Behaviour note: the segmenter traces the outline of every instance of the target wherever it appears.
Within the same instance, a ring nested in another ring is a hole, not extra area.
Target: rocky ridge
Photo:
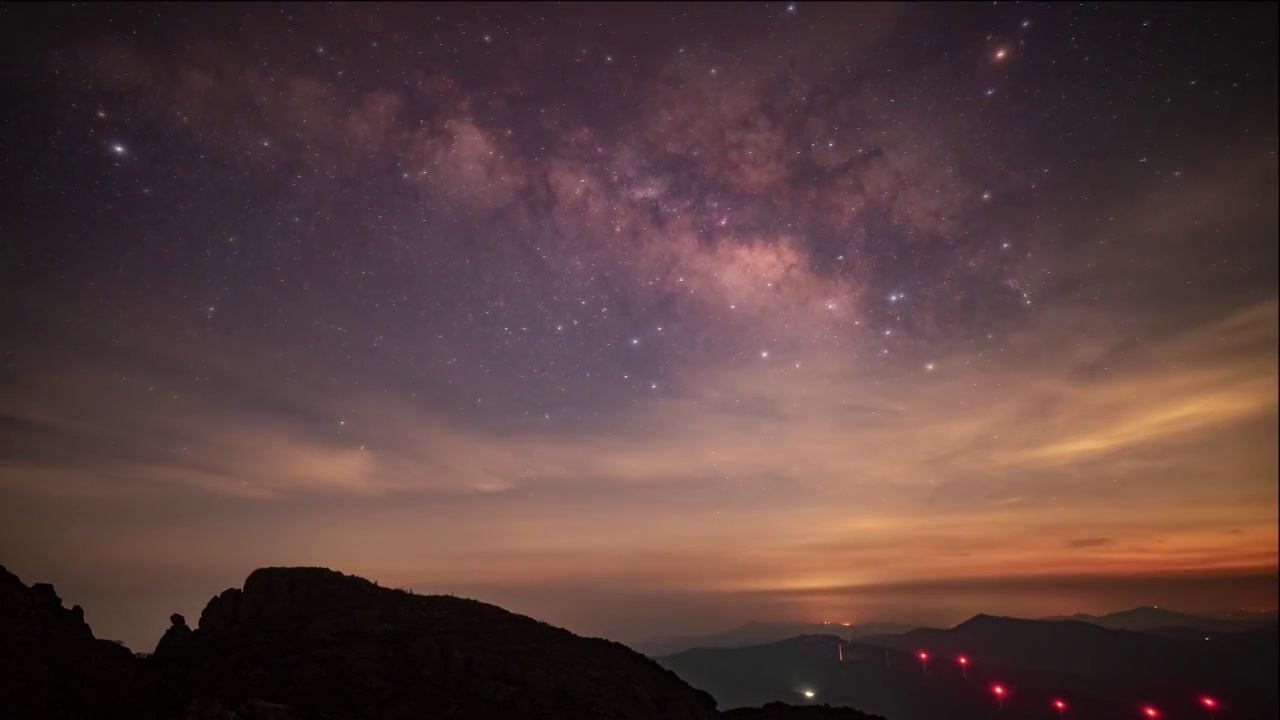
[[[143,658],[114,643],[94,638],[79,608],[65,609],[49,585],[26,586],[0,567],[0,717],[47,718],[138,718],[208,720],[369,720],[517,718],[701,720],[720,717],[714,700],[650,659],[616,642],[589,638],[481,602],[449,596],[428,596],[384,588],[366,580],[321,568],[267,568],[254,571],[243,584],[211,598],[194,629],[177,613],[151,656]],[[811,712],[793,715],[781,705],[746,714],[739,710],[725,717],[861,718],[870,716]]]

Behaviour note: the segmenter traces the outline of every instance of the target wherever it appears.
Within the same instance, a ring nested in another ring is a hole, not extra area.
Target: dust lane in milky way
[[[101,633],[147,650],[175,610],[197,616],[201,601],[261,565],[322,565],[425,591],[468,593],[585,632],[632,640],[750,619],[840,617],[950,623],[976,611],[1044,615],[1159,603],[1189,610],[1275,606],[1277,555],[1277,141],[1275,8],[732,5],[521,7],[341,5],[6,6],[6,162],[3,364],[0,536],[7,565],[25,579],[53,581]]]

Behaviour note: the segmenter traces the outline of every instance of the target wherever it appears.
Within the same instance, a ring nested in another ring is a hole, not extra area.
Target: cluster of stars
[[[678,8],[624,14],[608,7],[290,6],[260,13],[219,6],[202,19],[182,7],[65,13],[66,39],[13,32],[13,107],[4,145],[24,181],[6,199],[15,247],[5,283],[21,321],[5,329],[6,369],[19,393],[48,373],[54,391],[22,399],[32,409],[88,398],[82,417],[20,419],[14,460],[62,477],[120,478],[154,465],[171,477],[257,490],[283,474],[281,494],[406,492],[488,492],[550,514],[542,486],[627,487],[594,507],[631,505],[641,478],[704,478],[684,449],[718,443],[714,512],[731,518],[742,494],[820,498],[822,510],[949,502],[997,517],[1004,499],[1074,510],[1060,483],[1083,447],[1097,466],[1152,425],[1216,437],[1196,424],[1236,388],[1144,404],[1139,368],[1168,388],[1239,377],[1229,341],[1157,345],[1152,336],[1233,318],[1243,302],[1275,297],[1274,209],[1275,100],[1274,39],[1206,6],[805,6]],[[915,437],[965,438],[952,455],[999,466],[974,493],[972,467],[935,467],[907,449]],[[88,368],[138,364],[84,389],[77,374],[45,370],[67,350],[48,338],[64,330]],[[1159,453],[1156,445],[1096,485],[1148,498],[1141,472]],[[74,434],[106,407],[119,427],[159,427],[137,442],[110,427]],[[1238,460],[1190,455],[1161,484]],[[844,435],[872,438],[851,457]],[[133,422],[163,399],[158,421]],[[816,479],[790,467],[820,460]],[[1274,367],[1272,354],[1238,367]],[[68,472],[49,457],[83,460]],[[1256,419],[1227,414],[1220,428]],[[1124,404],[1095,396],[1116,387]],[[191,464],[168,472],[177,451]],[[1230,16],[1266,15],[1232,6]]]

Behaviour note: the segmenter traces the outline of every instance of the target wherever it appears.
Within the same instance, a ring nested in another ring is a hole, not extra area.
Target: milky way
[[[1049,615],[1156,601],[1192,609],[1276,604],[1277,242],[1275,6],[836,6],[806,4],[448,6],[368,5],[5,6],[5,240],[0,540],[9,567],[99,611],[93,626],[147,646],[174,609],[197,615],[200,600],[265,564],[318,564],[426,591],[467,593],[585,631],[629,639],[752,618],[878,617],[942,623],[978,611]]]

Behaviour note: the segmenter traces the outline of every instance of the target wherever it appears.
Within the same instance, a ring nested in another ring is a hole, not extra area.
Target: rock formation
[[[424,596],[380,587],[370,581],[320,568],[271,568],[254,571],[240,589],[230,589],[209,600],[194,631],[177,613],[151,656],[138,659],[121,645],[94,638],[79,608],[65,609],[50,585],[26,586],[0,567],[0,719],[129,718],[133,720],[369,720],[556,718],[562,720],[708,720],[719,717],[713,697],[693,688],[654,661],[618,643],[585,637],[484,603],[450,596]],[[736,711],[731,717],[791,717],[781,705],[760,716]],[[815,715],[809,709],[796,718],[861,718],[860,714]]]
[[[158,643],[154,654],[164,656],[178,651],[188,643],[193,633],[188,626],[184,617],[176,613],[170,616],[171,625]]]
[[[149,676],[128,649],[117,643],[95,638],[80,607],[65,608],[51,585],[39,584],[27,587],[16,577],[0,566],[0,718],[60,718],[83,717],[107,718],[128,717],[143,709],[142,699],[150,695]]]
[[[387,718],[450,717],[666,718],[691,720],[716,717],[714,701],[650,660],[614,642],[585,638],[481,602],[443,596],[420,596],[379,587],[368,581],[319,568],[271,568],[252,572],[242,591],[230,590],[214,598],[203,611],[198,628],[183,643],[162,643],[152,658],[170,686],[182,688],[185,700],[219,700],[230,706],[254,698],[284,705],[296,717]]]

